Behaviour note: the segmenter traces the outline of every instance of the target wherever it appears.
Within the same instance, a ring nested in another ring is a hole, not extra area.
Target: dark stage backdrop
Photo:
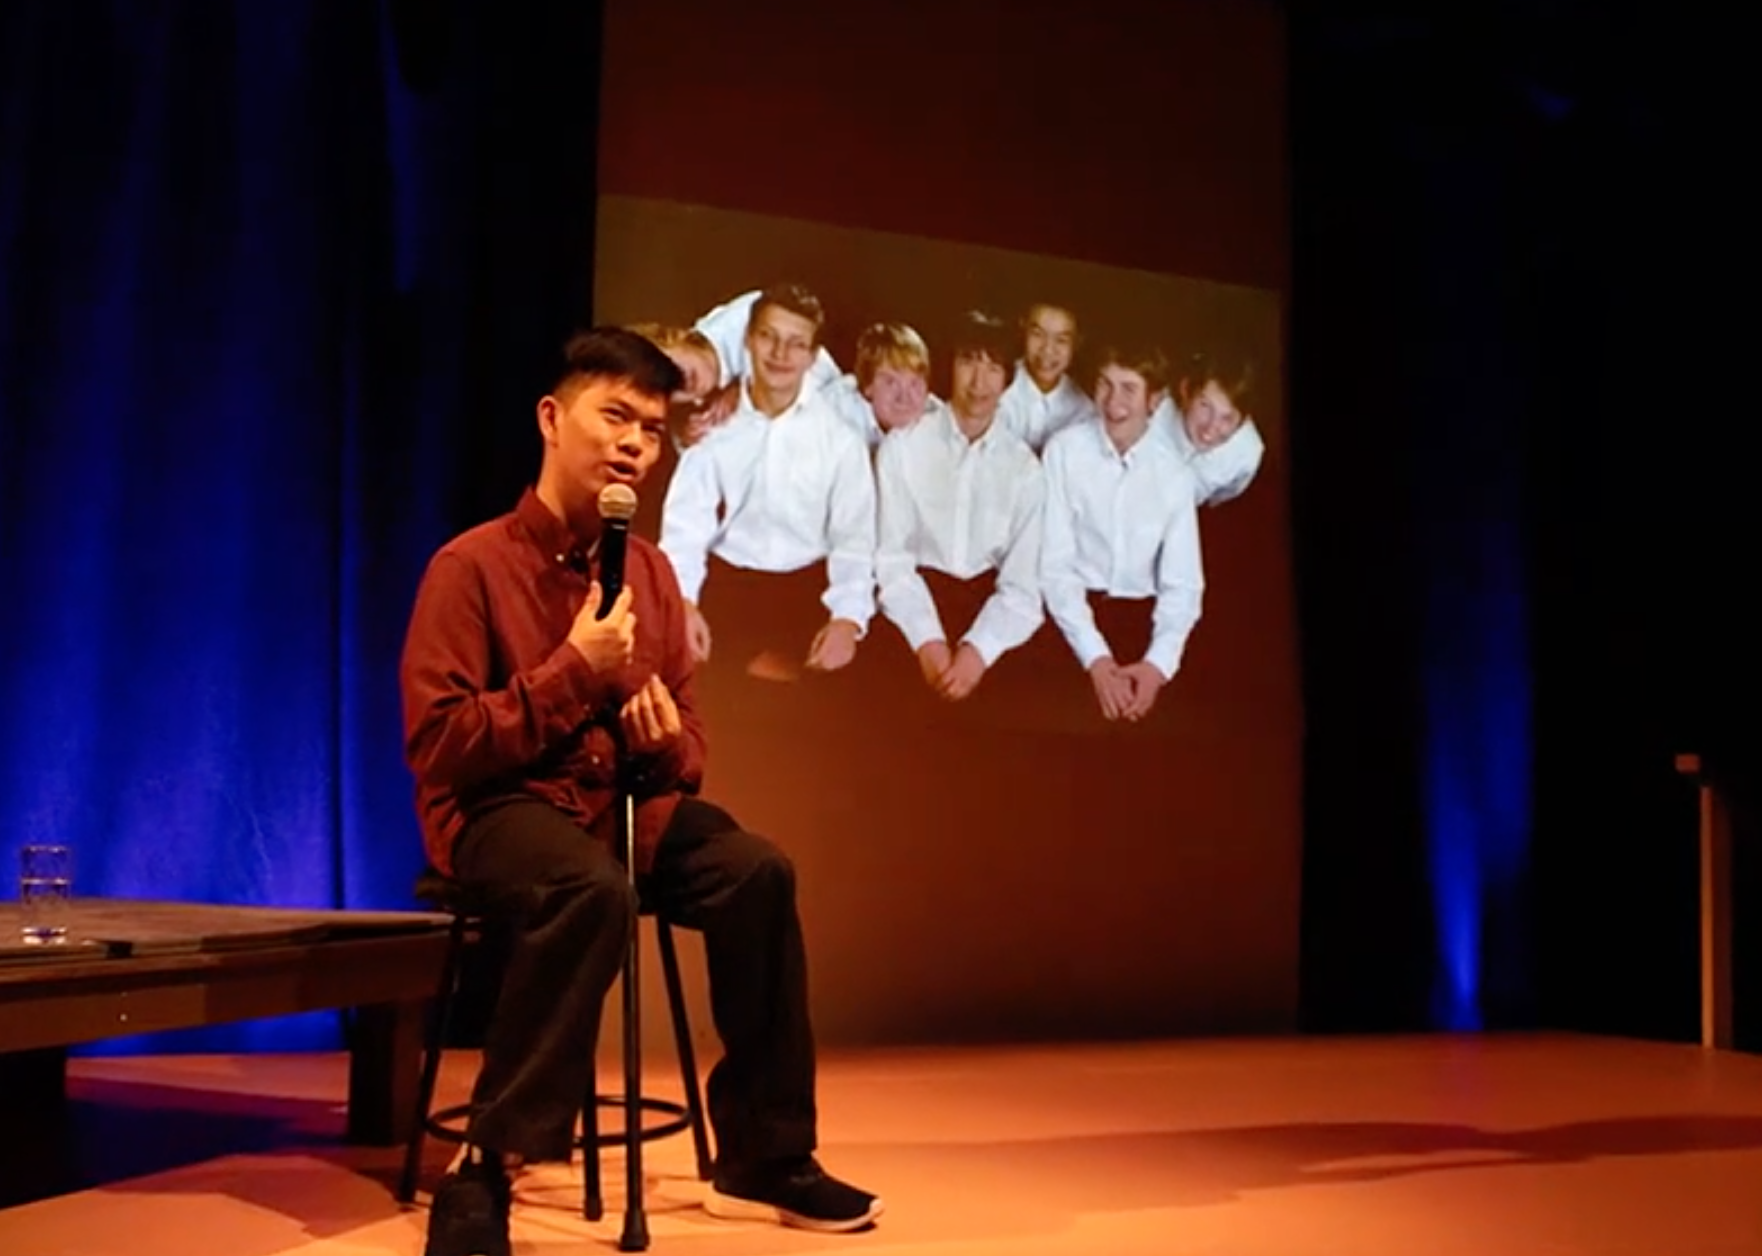
[[[802,281],[826,304],[825,346],[848,372],[858,331],[875,320],[905,321],[929,341],[932,391],[948,396],[948,334],[961,310],[982,307],[1014,324],[1037,299],[1068,306],[1089,348],[1123,335],[1156,342],[1174,359],[1221,342],[1255,361],[1258,393],[1252,411],[1267,448],[1259,473],[1239,498],[1200,509],[1205,607],[1178,672],[1143,725],[1107,724],[1077,660],[1050,618],[957,706],[931,697],[899,628],[878,613],[847,672],[782,681],[751,680],[734,645],[715,646],[697,684],[712,738],[707,790],[796,858],[812,955],[816,1022],[824,1038],[846,1041],[1289,1030],[1297,1012],[1302,722],[1291,565],[1283,347],[1288,248],[1283,14],[1270,3],[816,4],[613,0],[606,13],[596,316],[685,327],[727,299],[777,281]],[[771,613],[771,597],[712,568],[702,594],[716,643]],[[680,462],[663,464],[643,494],[652,536],[659,531],[667,483]],[[780,648],[804,654],[823,567],[805,573],[806,626]],[[1072,377],[1087,389],[1095,382],[1081,351]]]
[[[421,859],[401,750],[395,666],[415,582],[430,551],[456,529],[509,501],[531,469],[530,397],[566,326],[587,314],[598,23],[596,4],[210,3],[206,0],[64,4],[53,0],[0,8],[0,643],[0,852],[10,893],[16,846],[30,839],[72,843],[78,894],[352,907],[405,907]],[[338,1027],[328,1015],[178,1038],[218,1049],[334,1044]]]
[[[1751,79],[1720,64],[1746,46],[1708,6],[1662,9],[1570,2],[1540,6],[1381,6],[1291,6],[1294,245],[1292,384],[1297,529],[1308,722],[1304,947],[1306,1024],[1348,1032],[1438,1025],[1551,1026],[1689,1040],[1697,1035],[1695,808],[1671,761],[1684,748],[1713,754],[1736,786],[1757,780],[1756,602],[1747,577],[1758,529],[1746,412],[1704,373],[1743,356],[1747,326],[1702,294],[1753,248],[1733,194]],[[1740,1034],[1757,1042],[1757,838],[1754,810],[1740,837]]]

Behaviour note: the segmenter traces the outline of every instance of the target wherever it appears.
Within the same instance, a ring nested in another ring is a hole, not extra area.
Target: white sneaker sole
[[[706,1212],[719,1219],[762,1221],[793,1228],[826,1233],[839,1233],[857,1230],[873,1224],[884,1212],[884,1204],[879,1198],[874,1199],[868,1211],[859,1217],[837,1220],[829,1220],[802,1215],[774,1205],[721,1193],[712,1186],[707,1188],[704,1204]]]

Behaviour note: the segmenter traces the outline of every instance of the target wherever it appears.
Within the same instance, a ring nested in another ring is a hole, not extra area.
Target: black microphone
[[[607,485],[599,494],[597,504],[602,523],[599,553],[601,600],[595,619],[605,619],[622,590],[630,523],[638,508],[638,499],[633,489],[621,482]]]

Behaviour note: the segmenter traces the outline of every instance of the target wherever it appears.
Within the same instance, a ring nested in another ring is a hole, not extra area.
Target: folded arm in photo
[[[1055,621],[1085,671],[1098,660],[1112,656],[1106,641],[1099,630],[1087,597],[1088,591],[1079,566],[1073,506],[1070,497],[1065,446],[1055,442],[1048,445],[1045,457],[1044,523],[1041,543],[1040,584],[1047,614]]]
[[[718,513],[721,495],[714,455],[706,446],[698,445],[686,450],[678,459],[663,502],[659,546],[671,564],[683,597],[694,604],[699,601],[707,570],[707,559],[719,528]]]
[[[964,637],[989,668],[1004,653],[1025,643],[1044,621],[1040,576],[1046,499],[1045,475],[1036,463],[1031,474],[1017,485],[1007,545],[997,568],[995,587]]]
[[[1157,556],[1155,597],[1151,642],[1144,658],[1168,680],[1178,672],[1187,639],[1201,616],[1204,581],[1197,511],[1197,485],[1191,493],[1184,494],[1165,530]]]
[[[1202,504],[1213,506],[1235,499],[1248,487],[1257,473],[1264,455],[1264,441],[1252,420],[1248,420],[1217,448],[1200,454],[1193,459],[1191,465],[1199,481]]]
[[[866,446],[852,433],[840,427],[832,454],[834,461],[833,476],[827,509],[827,589],[822,600],[832,618],[854,622],[861,634],[867,627],[875,610],[875,557],[877,534],[875,485]]]
[[[914,540],[919,527],[918,512],[904,480],[904,446],[898,441],[882,441],[876,456],[876,487],[878,502],[878,536],[876,548],[875,571],[881,611],[897,626],[914,652],[932,641],[945,640],[943,627],[927,584],[919,574]]]

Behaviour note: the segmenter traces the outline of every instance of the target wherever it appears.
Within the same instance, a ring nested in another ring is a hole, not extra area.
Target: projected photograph
[[[1079,263],[657,202],[611,200],[602,206],[597,317],[642,331],[678,362],[686,382],[671,404],[672,458],[644,490],[658,505],[658,538],[689,604],[689,637],[702,673],[784,683],[855,670],[917,678],[935,698],[957,703],[1012,689],[1016,698],[1077,684],[1104,721],[1138,722],[1155,711],[1201,618],[1208,576],[1202,556],[1200,512],[1247,492],[1266,452],[1260,380],[1276,377],[1277,307],[1269,293]]]

